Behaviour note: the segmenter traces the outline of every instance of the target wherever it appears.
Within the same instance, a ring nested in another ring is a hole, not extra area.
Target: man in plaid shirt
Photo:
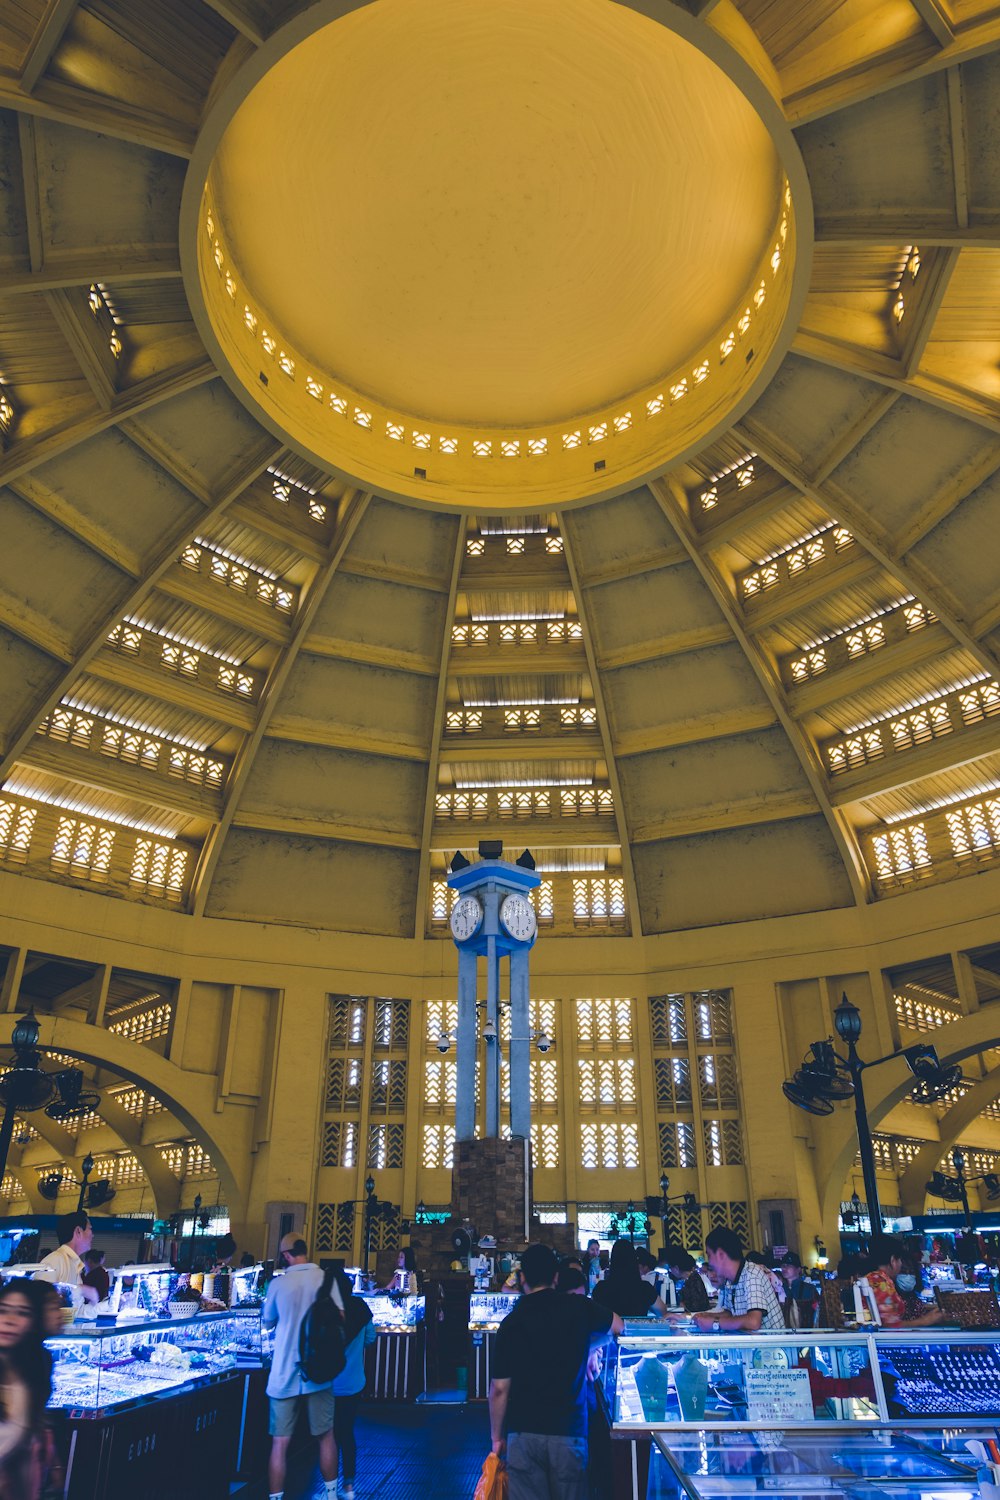
[[[723,1282],[718,1310],[694,1314],[694,1320],[702,1331],[747,1332],[768,1331],[785,1332],[785,1325],[781,1309],[769,1278],[762,1267],[745,1260],[741,1240],[732,1230],[718,1228],[711,1231],[705,1242],[708,1264]]]

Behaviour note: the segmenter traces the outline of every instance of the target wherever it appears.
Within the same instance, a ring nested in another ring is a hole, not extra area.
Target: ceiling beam
[[[26,232],[28,244],[30,274],[35,275],[39,273],[44,263],[44,241],[41,217],[41,195],[38,168],[35,127],[33,117],[21,113],[17,119]],[[3,292],[7,291],[7,276],[5,272]]]
[[[225,20],[241,35],[256,46],[262,45],[267,37],[266,10],[264,6],[254,4],[251,0],[203,0],[206,5]]]
[[[88,287],[98,280],[118,286],[153,280],[178,280],[180,276],[179,254],[176,248],[140,247],[127,259],[115,254],[106,254],[99,248],[67,254],[59,252],[57,260],[43,258],[37,267],[3,271],[3,294],[5,298],[13,294],[28,294],[74,286]],[[19,130],[26,125],[33,125],[32,117],[23,114],[18,116]],[[46,247],[39,243],[43,256]]]
[[[642,917],[623,793],[614,752],[614,733],[605,697],[590,611],[590,600],[578,574],[573,519],[568,512],[558,517],[564,544],[564,554],[582,631],[588,671],[593,692],[599,730],[604,746],[604,753],[613,800],[615,822],[620,850],[630,930],[633,936],[640,937],[643,930]]]
[[[448,600],[438,657],[436,662],[438,679],[435,697],[432,731],[419,846],[420,856],[414,918],[414,936],[418,941],[424,937],[428,916],[426,893],[430,887],[430,873],[435,806],[440,765],[450,757],[444,741],[444,724],[448,705],[449,665],[453,624],[470,518],[467,514],[459,517],[449,575]]]
[[[509,762],[513,759],[530,762],[549,762],[566,759],[604,759],[605,746],[599,734],[577,731],[558,736],[533,733],[511,733],[505,738],[478,735],[446,734],[442,737],[438,758],[439,765]]]
[[[0,77],[0,107],[111,136],[157,151],[187,159],[192,153],[197,133],[195,128],[134,105],[95,94],[71,84],[42,79],[30,93],[20,81]]]
[[[202,788],[178,778],[139,768],[100,754],[38,736],[22,753],[17,764],[35,768],[64,777],[97,791],[108,791],[152,805],[163,811],[204,820],[218,816],[222,795],[213,789]]]
[[[876,390],[866,410],[859,419],[845,429],[831,444],[812,470],[812,483],[817,484],[822,483],[858,446],[900,398],[897,391]]]
[[[826,781],[817,750],[790,712],[783,688],[770,662],[757,642],[745,627],[741,611],[712,560],[702,553],[683,506],[683,499],[669,481],[655,480],[648,485],[664,513],[687,548],[691,559],[742,649],[798,759],[816,804],[815,810],[823,815],[842,860],[856,905],[863,906],[872,900],[872,885],[853,831],[839,812],[833,808],[827,796]],[[768,462],[772,462],[755,443],[751,445]]]
[[[923,268],[925,274],[912,317],[904,316],[904,334],[900,356],[900,372],[904,380],[911,379],[917,372],[960,255],[960,248],[935,248],[926,257]]]
[[[955,192],[956,224],[963,229],[967,229],[969,225],[968,145],[963,90],[960,68],[953,66],[947,70],[947,81],[952,163]]]
[[[948,46],[955,41],[955,30],[945,6],[938,0],[911,0],[912,6],[940,46]]]
[[[97,658],[110,631],[123,615],[131,612],[143,601],[192,536],[196,526],[189,518],[165,531],[145,565],[145,572],[124,597],[105,607],[76,646],[69,662],[46,693],[25,713],[12,733],[0,766],[0,782],[9,775],[10,769],[33,737],[38,723],[56,706],[64,695]],[[204,525],[223,515],[236,496],[253,483],[272,461],[279,446],[274,441],[243,458],[224,480],[209,510],[196,523]],[[217,710],[212,716],[226,722],[225,712]],[[150,684],[149,690],[156,696],[156,688]]]
[[[597,666],[601,671],[612,670],[649,661],[683,654],[726,643],[731,638],[727,626],[722,622],[681,631],[654,639],[636,641],[627,645],[597,653]]]
[[[203,355],[177,369],[160,373],[140,382],[117,395],[110,409],[101,409],[14,443],[0,456],[0,486],[64,453],[115,425],[123,418],[151,408],[217,378],[218,372],[207,356]]]
[[[898,555],[904,556],[957,509],[959,505],[1000,469],[1000,444],[974,457],[972,461],[956,474],[922,505],[914,517],[893,537],[893,546]]]
[[[959,218],[952,220],[929,214],[912,214],[897,210],[879,210],[874,213],[867,209],[863,211],[818,215],[815,222],[815,237],[817,245],[905,245],[916,242],[920,248],[942,246],[1000,248],[1000,219],[984,215],[974,224],[963,224]]]
[[[331,543],[326,563],[317,572],[300,604],[289,641],[269,673],[258,703],[255,726],[238,751],[226,782],[221,814],[203,846],[192,882],[189,900],[191,909],[196,916],[203,916],[223,844],[231,826],[258,751],[298,653],[308,634],[331,581],[368,506],[371,497],[369,493],[354,492],[344,505],[337,531]]]
[[[78,0],[48,0],[23,60],[19,77],[20,86],[28,95],[33,91],[49,64],[77,7]]]
[[[799,126],[918,79],[926,77],[994,50],[1000,40],[1000,17],[990,11],[985,20],[965,26],[948,45],[922,44],[919,39],[909,39],[896,47],[859,62],[849,62],[842,69],[785,96],[783,102],[786,115],[793,126]]]
[[[115,357],[89,310],[82,289],[70,288],[45,292],[43,296],[57,326],[62,334],[92,393],[100,406],[110,411],[118,392],[118,369]]]
[[[28,474],[7,486],[19,499],[133,578],[138,578],[142,571],[141,559],[135,551],[122,542],[116,533],[80,511],[62,495],[46,486],[33,474]]]
[[[1000,404],[969,390],[948,384],[925,372],[917,372],[907,380],[899,374],[896,362],[886,360],[856,346],[849,347],[813,337],[800,331],[793,341],[793,353],[817,363],[858,376],[966,419],[996,435],[1000,435]]]

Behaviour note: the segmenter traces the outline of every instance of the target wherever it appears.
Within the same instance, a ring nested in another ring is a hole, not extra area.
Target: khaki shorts
[[[331,1386],[316,1392],[285,1398],[269,1398],[269,1434],[274,1437],[290,1437],[294,1434],[300,1403],[307,1403],[310,1435],[320,1437],[333,1429],[335,1400]]]

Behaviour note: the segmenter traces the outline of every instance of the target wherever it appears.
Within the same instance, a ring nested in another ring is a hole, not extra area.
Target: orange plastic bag
[[[507,1500],[508,1488],[508,1479],[506,1467],[501,1462],[497,1455],[491,1452],[485,1459],[474,1493],[473,1500]]]

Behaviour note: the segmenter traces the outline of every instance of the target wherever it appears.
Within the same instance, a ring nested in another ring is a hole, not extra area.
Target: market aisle
[[[356,1489],[358,1500],[471,1500],[477,1478],[489,1447],[489,1421],[485,1405],[409,1405],[371,1404],[364,1408],[357,1424],[358,1462]],[[308,1500],[320,1485],[319,1471],[314,1466],[315,1449],[305,1446],[290,1464],[285,1500]],[[267,1488],[263,1482],[239,1490],[233,1500],[266,1500]]]

